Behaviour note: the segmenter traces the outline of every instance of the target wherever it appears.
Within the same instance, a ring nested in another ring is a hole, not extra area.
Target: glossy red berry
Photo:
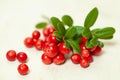
[[[29,69],[29,67],[25,64],[23,63],[19,65],[17,69],[18,71],[21,75],[26,75],[28,73]]]
[[[93,58],[92,55],[89,55],[87,58],[87,59],[89,63],[92,62],[93,62]]]
[[[26,38],[25,38],[24,42],[25,46],[29,48],[32,47],[33,47],[34,42],[33,39],[34,38],[28,37]]]
[[[95,55],[100,55],[101,54],[101,50],[102,50],[98,45],[96,48],[92,53]]]
[[[59,65],[64,63],[65,62],[65,58],[63,54],[59,53],[58,55],[53,58],[53,60],[54,64]]]
[[[71,57],[71,61],[75,64],[76,64],[80,63],[81,57],[80,59],[80,54],[76,53],[73,53]]]
[[[6,54],[6,58],[10,61],[14,61],[16,58],[16,51],[12,50],[9,50]]]
[[[26,62],[27,58],[27,54],[23,52],[19,52],[17,55],[17,57],[18,61],[23,63]]]
[[[91,48],[86,48],[91,52],[93,52],[96,48],[96,46],[95,46]]]
[[[51,27],[48,28],[48,32],[51,34],[55,31],[55,28],[51,26]]]
[[[66,48],[65,43],[63,42],[61,42],[58,46],[60,52],[65,55],[70,53],[71,49],[70,48]]]
[[[81,67],[86,68],[89,66],[89,63],[87,59],[85,58],[84,58],[80,60],[80,63]]]
[[[39,39],[40,36],[40,32],[38,30],[34,30],[36,31],[33,31],[32,36],[33,39]]]
[[[58,53],[58,48],[56,44],[51,43],[47,45],[46,45],[44,49],[45,55],[49,56],[47,57],[52,57],[52,58],[56,56]]]
[[[80,47],[82,50],[84,49],[87,49],[84,43],[82,43],[81,42]]]
[[[38,39],[34,45],[37,50],[42,50],[43,49],[44,41],[39,39]]]
[[[47,38],[47,42],[52,43],[53,43],[57,44],[58,42],[58,40],[57,40],[55,35],[54,34],[50,34]]]
[[[51,58],[44,54],[42,54],[41,58],[43,63],[46,64],[51,64],[52,62],[52,58]]]
[[[45,37],[49,36],[50,32],[49,34],[49,28],[44,28],[43,30],[43,34]]]
[[[81,52],[81,56],[83,57],[87,57],[91,54],[90,53],[87,49],[83,49]]]
[[[82,39],[82,43],[86,43],[88,39],[86,37],[82,37],[81,41]]]

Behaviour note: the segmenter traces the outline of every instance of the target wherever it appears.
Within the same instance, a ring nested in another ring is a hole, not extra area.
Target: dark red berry
[[[86,37],[82,37],[81,41],[82,39],[82,43],[86,43],[88,39]]]
[[[34,45],[37,50],[42,50],[43,49],[44,41],[39,39],[38,39]]]
[[[19,52],[17,55],[17,57],[18,61],[23,63],[26,62],[27,58],[27,54],[24,52]]]
[[[41,58],[43,63],[46,64],[51,64],[52,62],[52,58],[51,58],[44,54],[42,54]]]
[[[36,31],[33,31],[32,36],[33,39],[39,39],[40,36],[40,32],[38,30],[34,30]]]
[[[86,58],[82,58],[80,61],[80,63],[81,67],[86,68],[89,66],[89,63],[87,59]]]
[[[101,54],[101,50],[103,50],[98,46],[97,45],[96,49],[91,53],[95,55],[100,55]]]
[[[54,64],[59,65],[64,63],[65,62],[65,58],[63,54],[59,53],[58,55],[53,58],[53,60]]]
[[[81,57],[80,59],[80,54],[76,53],[73,53],[71,57],[71,61],[75,64],[76,64],[80,63]]]
[[[33,47],[34,42],[33,39],[34,38],[28,37],[26,38],[25,38],[24,42],[25,46],[29,48],[32,47]]]
[[[91,52],[93,52],[96,48],[96,46],[95,46],[91,48],[86,48]]]
[[[52,58],[56,56],[58,53],[58,48],[56,44],[51,43],[47,45],[46,45],[44,49],[45,55],[49,56],[47,57],[52,57]]]
[[[89,63],[92,62],[93,62],[93,58],[92,55],[89,55],[87,58],[87,59]]]
[[[83,49],[87,49],[84,43],[80,43],[80,47],[83,51]]]
[[[70,53],[71,49],[70,48],[66,48],[65,43],[63,42],[61,42],[58,46],[60,52],[65,55]]]
[[[81,56],[83,57],[87,57],[91,54],[90,53],[87,49],[83,49],[81,52]]]
[[[16,51],[12,50],[9,50],[6,54],[6,58],[10,61],[14,61],[16,58]]]
[[[50,34],[47,38],[47,42],[52,43],[53,43],[57,44],[58,42],[58,40],[57,40],[55,35],[54,34]]]
[[[55,28],[51,26],[51,27],[48,28],[48,32],[51,34],[55,31]]]
[[[44,28],[43,30],[43,34],[45,37],[49,36],[50,32],[49,34],[49,28]]]
[[[28,73],[29,69],[29,67],[25,64],[23,63],[19,65],[17,69],[18,71],[21,75],[26,75]]]

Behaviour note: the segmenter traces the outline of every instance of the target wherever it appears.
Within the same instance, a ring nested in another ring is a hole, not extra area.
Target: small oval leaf
[[[35,27],[38,29],[44,28],[48,25],[47,24],[46,22],[42,22],[38,23]]]
[[[54,32],[54,33],[57,39],[57,40],[61,41],[63,37],[63,35],[57,31]]]
[[[89,28],[84,27],[83,32],[82,30],[82,35],[87,38],[88,38],[88,39],[92,37],[92,36],[91,32]]]
[[[62,18],[62,22],[66,25],[70,27],[73,25],[73,21],[71,17],[68,15],[64,15]]]
[[[60,22],[56,25],[58,26],[58,31],[63,35],[64,35],[66,31],[64,26],[62,22]]]
[[[96,7],[94,8],[90,11],[85,19],[84,26],[88,28],[89,28],[94,25],[95,22],[98,16],[98,9]]]

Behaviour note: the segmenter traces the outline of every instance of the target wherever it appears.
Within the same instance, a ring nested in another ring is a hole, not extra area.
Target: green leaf
[[[102,48],[104,47],[103,41],[102,43],[100,40],[98,46]]]
[[[108,27],[104,28],[95,32],[94,36],[95,36],[101,39],[109,39],[113,38],[113,34],[115,33],[115,29],[112,27]]]
[[[70,39],[74,37],[76,33],[76,28],[74,27],[69,27],[66,32],[65,35],[65,39]]]
[[[76,33],[77,35],[81,35],[82,33],[83,27],[81,26],[74,26],[76,29]]]
[[[102,30],[99,28],[95,28],[97,29],[93,29],[91,32],[93,35],[98,31]]]
[[[60,22],[56,25],[58,26],[58,31],[63,35],[64,35],[66,31],[64,26],[62,22]]]
[[[38,29],[44,28],[48,25],[47,24],[46,22],[42,22],[38,23],[35,27]]]
[[[54,33],[57,39],[57,40],[61,41],[63,37],[63,35],[57,31],[54,32]]]
[[[84,25],[86,28],[89,28],[94,25],[95,22],[98,16],[98,9],[96,7],[92,9],[88,14],[85,20]]]
[[[70,40],[67,40],[69,44],[70,44],[74,51],[78,52],[79,54],[81,50],[78,43],[77,44],[74,40],[68,39]]]
[[[89,42],[91,41],[87,41],[85,45],[86,45],[86,48],[92,48],[94,46]]]
[[[99,44],[98,39],[94,37],[94,38],[91,39],[90,42],[92,45],[93,46],[97,46]]]
[[[67,40],[65,40],[65,45],[67,49],[68,47],[69,49],[70,45]]]
[[[87,38],[88,38],[88,39],[92,37],[92,36],[91,32],[89,28],[84,27],[83,32],[82,30],[82,35]]]
[[[71,17],[68,15],[64,15],[62,18],[62,22],[66,25],[70,27],[73,25],[73,21]]]
[[[56,17],[51,17],[50,22],[51,20],[52,25],[54,26],[56,30],[58,30],[58,26],[56,25],[61,21]]]

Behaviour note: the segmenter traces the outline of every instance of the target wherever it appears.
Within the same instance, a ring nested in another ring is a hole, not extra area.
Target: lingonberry
[[[48,31],[51,35],[55,30],[56,29],[52,26],[48,28]]]
[[[84,50],[82,49],[87,49],[84,43],[81,43],[79,44],[81,49]]]
[[[43,63],[46,64],[51,64],[52,62],[52,58],[47,56],[48,55],[42,54],[41,58]]]
[[[42,50],[43,49],[44,41],[40,39],[38,39],[34,45],[37,50]]]
[[[45,37],[49,36],[50,32],[49,34],[49,27],[48,29],[47,27],[43,29],[43,34]]]
[[[44,49],[45,55],[49,56],[47,57],[52,57],[52,58],[56,56],[58,53],[58,46],[55,44],[51,43],[47,45],[46,45]]]
[[[88,39],[86,37],[82,37],[81,41],[82,39],[82,43],[86,43]]]
[[[66,43],[62,42],[60,43],[59,43],[58,47],[60,52],[65,55],[70,53],[71,49],[70,48],[66,48],[65,44]]]
[[[10,61],[14,61],[16,58],[16,51],[12,50],[9,50],[6,54],[6,58]]]
[[[97,45],[96,49],[91,53],[95,55],[100,55],[102,49],[98,46]]]
[[[81,52],[81,56],[83,57],[87,57],[91,54],[90,53],[87,49],[83,49]]]
[[[95,46],[91,48],[86,48],[91,52],[93,52],[96,48],[96,46]]]
[[[65,58],[63,54],[59,53],[58,55],[53,58],[53,60],[54,64],[59,65],[64,63],[65,62]]]
[[[81,60],[80,55],[81,54],[75,53],[73,53],[71,57],[71,61],[75,64],[81,63],[80,62],[80,58]]]
[[[17,57],[18,61],[23,63],[26,62],[27,58],[27,54],[24,52],[19,52],[17,55]]]
[[[89,63],[87,59],[86,58],[82,58],[80,61],[80,63],[81,67],[86,68],[89,66]]]
[[[92,55],[89,55],[87,58],[87,59],[89,63],[92,62],[93,62],[93,58]]]
[[[25,38],[24,42],[25,46],[29,48],[32,47],[33,47],[34,43],[33,38],[32,37],[29,37]]]
[[[25,64],[23,63],[19,65],[17,69],[18,71],[21,75],[26,75],[28,73],[29,69],[29,67]]]
[[[53,43],[57,44],[58,42],[58,40],[57,40],[55,35],[54,34],[50,34],[47,38],[47,42],[52,43]]]
[[[34,30],[36,31],[33,31],[32,36],[33,39],[39,39],[40,36],[40,32],[38,30]]]

